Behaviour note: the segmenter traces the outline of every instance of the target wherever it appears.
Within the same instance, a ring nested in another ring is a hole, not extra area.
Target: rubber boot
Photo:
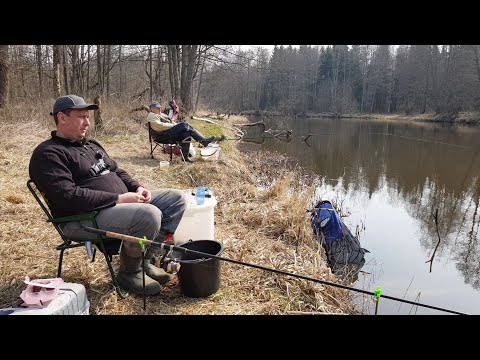
[[[142,260],[141,253],[140,251],[140,257],[134,256],[139,254],[132,251],[127,247],[123,245],[120,254],[120,266],[119,271],[116,277],[120,286],[136,294],[140,295],[144,295],[143,284],[143,276],[141,264]],[[148,296],[160,293],[161,288],[159,283],[148,276],[146,268],[145,270],[145,294]]]
[[[182,158],[184,162],[188,162],[192,163],[193,162],[190,158],[189,155],[190,143],[183,143],[181,146]]]
[[[163,269],[159,267],[160,265],[159,263],[166,250],[162,250],[159,246],[154,245],[149,247],[145,255],[145,271],[147,275],[156,281],[160,284],[164,284],[170,281],[173,277],[173,275],[169,274]]]
[[[205,147],[208,146],[209,143],[215,140],[215,136],[210,136],[212,137],[207,138],[195,129],[192,129],[191,132],[192,137],[198,142]]]

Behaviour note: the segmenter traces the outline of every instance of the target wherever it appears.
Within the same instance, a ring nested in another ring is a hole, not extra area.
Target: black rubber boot
[[[198,142],[205,147],[208,146],[209,143],[216,140],[214,136],[207,138],[195,129],[192,129],[191,132],[192,137]]]
[[[181,149],[183,161],[192,163],[193,161],[190,159],[189,154],[190,143],[185,143],[181,145]]]

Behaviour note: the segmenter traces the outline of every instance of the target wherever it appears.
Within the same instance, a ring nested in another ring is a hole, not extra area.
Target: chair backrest
[[[149,141],[152,142],[160,144],[174,144],[176,143],[172,138],[169,132],[160,132],[156,131],[151,127],[151,123],[149,122],[148,121]]]
[[[48,222],[52,223],[58,233],[64,242],[64,245],[59,245],[59,248],[66,246],[66,247],[77,246],[72,244],[77,243],[84,243],[88,241],[95,243],[101,240],[108,255],[116,255],[119,251],[121,240],[106,238],[99,235],[92,234],[92,238],[87,240],[83,238],[79,239],[71,236],[67,236],[62,230],[58,223],[59,219],[55,219],[50,212],[48,202],[46,198],[33,181],[30,178],[27,182],[27,186],[30,191],[48,218]],[[66,217],[61,219],[67,219],[68,217],[68,221],[78,221],[89,220],[93,222],[92,226],[98,228],[95,218],[97,211],[92,211],[92,212]],[[100,246],[99,250],[103,252],[103,250]]]
[[[112,256],[118,254],[121,242],[118,239],[106,238],[98,234],[96,239],[88,240],[77,240],[66,236],[56,221],[75,221],[71,218],[85,217],[85,219],[93,219],[94,225],[97,228],[95,217],[98,211],[93,211],[88,213],[66,217],[54,219],[49,209],[49,206],[46,198],[36,185],[33,180],[29,179],[27,182],[27,187],[46,215],[49,222],[51,222],[63,240],[63,244],[58,245],[56,248],[60,253],[57,274],[57,278],[61,277],[62,264],[63,260],[63,254],[66,249],[74,248],[80,246],[89,245],[87,248],[91,250],[91,244],[94,243],[103,254],[114,286],[121,299],[127,297],[121,290],[115,276],[112,265]],[[96,249],[92,257],[92,263],[95,259]]]
[[[50,222],[54,219],[49,209],[48,203],[43,193],[37,187],[33,180],[29,179],[27,182],[27,186],[29,190],[33,196],[44,212]],[[57,223],[51,222],[65,243],[70,244],[71,242],[65,235]]]

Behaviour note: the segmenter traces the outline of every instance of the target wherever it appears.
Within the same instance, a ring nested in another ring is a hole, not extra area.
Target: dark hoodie
[[[85,138],[79,141],[72,141],[61,138],[56,135],[56,131],[52,131],[52,138],[38,145],[32,153],[29,166],[29,175],[48,202],[53,217],[62,217],[105,208],[115,205],[119,195],[130,191],[135,192],[140,185],[137,181],[133,180],[126,172],[118,167],[116,162],[110,158],[103,147],[95,140]]]

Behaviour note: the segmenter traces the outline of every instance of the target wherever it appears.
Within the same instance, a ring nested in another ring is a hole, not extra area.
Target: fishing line
[[[448,143],[440,141],[431,140],[400,135],[388,133],[383,133],[371,132],[364,135],[383,135],[403,138],[407,139],[412,140],[427,142],[431,143],[451,146],[463,148],[468,149],[480,149],[479,147],[470,146],[466,146],[457,144]],[[347,135],[340,133],[310,133],[304,136],[295,136],[301,139],[306,142],[309,137],[316,136],[332,136]]]

